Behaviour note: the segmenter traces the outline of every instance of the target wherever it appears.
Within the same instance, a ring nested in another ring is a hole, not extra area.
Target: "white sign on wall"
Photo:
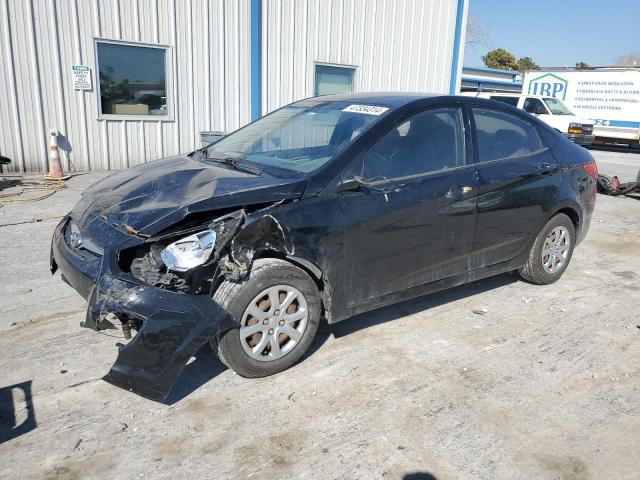
[[[92,90],[92,85],[91,68],[87,66],[81,65],[72,65],[72,78],[73,88],[76,90]]]

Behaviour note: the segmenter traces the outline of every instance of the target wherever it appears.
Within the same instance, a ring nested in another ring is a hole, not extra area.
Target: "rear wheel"
[[[558,280],[566,269],[571,259],[575,243],[575,229],[571,220],[567,215],[560,213],[550,219],[538,235],[532,246],[527,264],[519,270],[519,274],[526,280],[536,284],[551,284]]]
[[[241,376],[248,377],[263,377],[287,369],[300,359],[312,342],[317,330],[321,313],[319,293],[316,285],[307,273],[285,261],[277,259],[258,259],[253,264],[248,278],[240,282],[223,282],[214,295],[214,300],[229,312],[239,322],[239,326],[224,333],[217,343],[217,353],[222,362]]]

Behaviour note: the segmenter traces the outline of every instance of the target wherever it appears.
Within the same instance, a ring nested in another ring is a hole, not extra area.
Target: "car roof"
[[[529,97],[543,99],[555,98],[556,97],[536,95],[522,93],[496,92],[464,92],[470,94],[465,96],[473,97],[477,95],[482,95],[481,99],[482,98],[491,96],[492,97],[496,96],[501,97]]]
[[[442,103],[454,102],[479,105],[494,109],[506,111],[512,114],[542,126],[548,128],[546,124],[537,119],[526,114],[521,110],[506,103],[479,96],[472,96],[435,94],[407,92],[365,92],[361,93],[351,93],[328,95],[312,97],[294,103],[300,105],[308,104],[313,105],[319,102],[349,102],[385,106],[395,110],[401,107],[426,100],[435,105]]]
[[[301,102],[312,101],[349,102],[358,103],[356,102],[371,104],[388,106],[389,107],[398,107],[419,100],[438,97],[444,97],[447,95],[438,94],[411,92],[363,92],[361,93],[350,93],[326,95],[306,99]]]

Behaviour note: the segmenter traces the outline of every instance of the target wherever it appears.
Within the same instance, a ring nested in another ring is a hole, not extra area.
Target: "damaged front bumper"
[[[119,270],[109,251],[105,251],[103,256],[72,248],[65,238],[64,231],[69,219],[65,218],[55,229],[51,249],[51,269],[53,274],[58,268],[64,280],[88,300],[87,318],[81,325],[85,327],[100,330],[113,327],[106,317],[110,314],[123,318],[136,320],[140,327],[135,336],[126,345],[119,345],[117,360],[103,380],[155,401],[164,401],[187,362],[208,340],[235,325],[232,317],[207,294],[190,294],[162,289],[143,284]]]

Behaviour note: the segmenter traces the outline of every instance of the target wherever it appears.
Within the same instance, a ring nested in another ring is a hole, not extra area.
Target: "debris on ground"
[[[488,309],[483,307],[483,308],[475,309],[474,308],[473,313],[479,315],[484,315],[488,313]]]
[[[636,180],[631,182],[621,183],[617,176],[610,176],[602,174],[598,174],[598,192],[601,193],[614,196],[627,195],[634,193],[640,193],[640,169],[639,171]]]
[[[41,201],[53,195],[63,189],[67,188],[66,183],[62,180],[42,178],[25,178],[20,180],[20,184],[24,185],[19,191],[15,192],[0,194],[0,205],[11,203],[29,203]],[[27,194],[34,192],[38,195],[34,197]]]

